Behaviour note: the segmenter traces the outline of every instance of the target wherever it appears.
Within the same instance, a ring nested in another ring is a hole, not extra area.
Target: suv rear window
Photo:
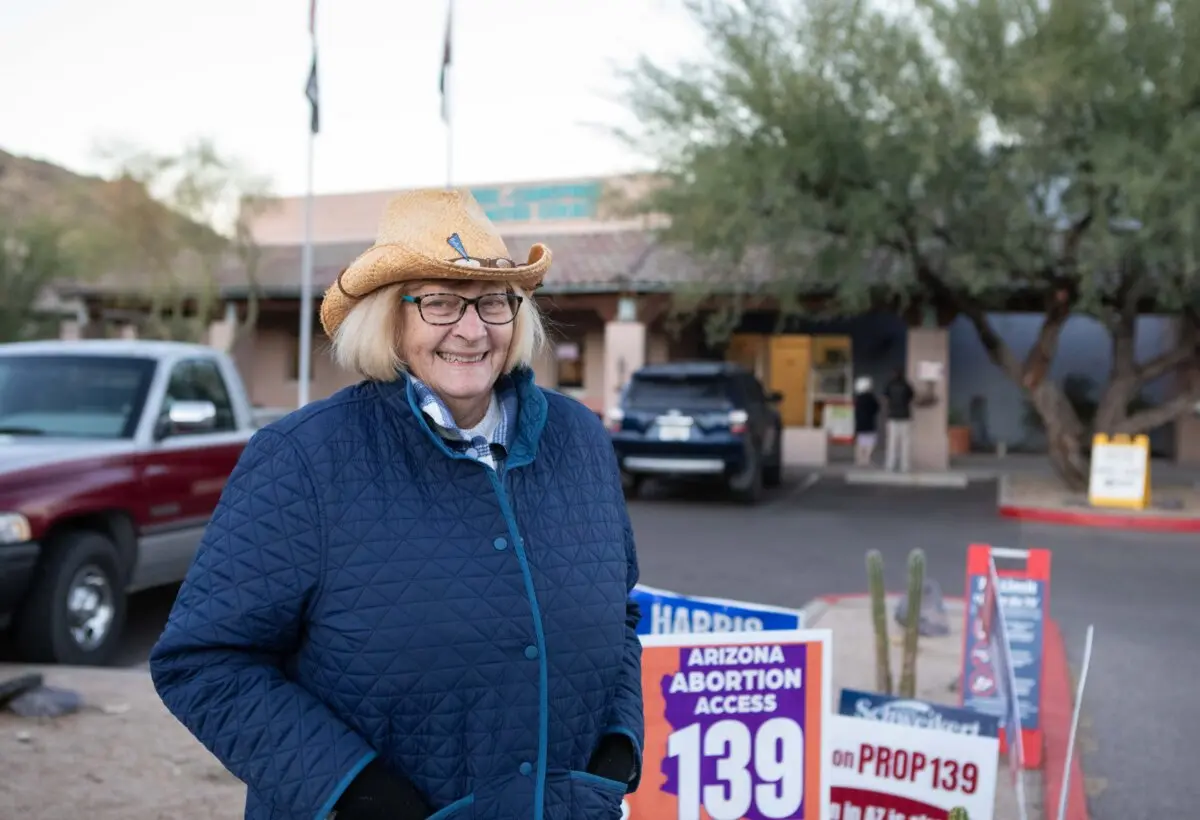
[[[728,378],[721,376],[700,376],[691,375],[674,377],[665,376],[635,377],[630,383],[626,397],[626,404],[631,407],[662,407],[666,405],[688,407],[725,407],[731,404],[731,385]]]

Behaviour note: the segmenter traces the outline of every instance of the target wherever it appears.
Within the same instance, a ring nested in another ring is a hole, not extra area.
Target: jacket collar
[[[510,432],[508,455],[505,461],[506,468],[515,468],[532,462],[536,455],[547,417],[547,402],[541,389],[535,384],[533,371],[526,367],[518,367],[506,375],[517,394],[516,429]],[[414,378],[402,371],[394,382],[376,382],[376,388],[386,404],[409,421],[417,424],[421,430],[442,452],[451,457],[468,458],[450,449],[441,434],[431,426],[421,407],[421,400],[414,387]]]

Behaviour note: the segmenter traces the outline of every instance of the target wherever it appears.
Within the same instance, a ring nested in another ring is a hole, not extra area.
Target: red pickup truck
[[[129,592],[182,581],[229,474],[257,425],[244,386],[230,357],[212,348],[184,343],[122,340],[92,340],[0,344],[0,629],[11,630],[19,656],[28,662],[100,665],[108,662],[122,631]]]

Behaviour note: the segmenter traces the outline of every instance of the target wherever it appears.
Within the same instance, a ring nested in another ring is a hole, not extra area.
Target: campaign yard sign
[[[1042,765],[1043,738],[1041,717],[1045,619],[1049,616],[1049,590],[1051,575],[1051,554],[1045,549],[1018,550],[977,544],[969,546],[966,579],[966,608],[960,688],[961,706],[999,718],[1001,746],[1024,768],[1035,769]],[[997,569],[995,558],[1023,561],[1023,569]],[[1013,729],[1019,722],[1021,743],[1015,743]]]
[[[638,634],[717,633],[804,629],[805,613],[801,610],[710,597],[692,596],[638,584],[634,588],[630,597],[640,605],[642,616],[638,626]]]
[[[642,778],[638,791],[625,797],[628,820],[824,820],[829,793],[824,735],[831,704],[830,630],[787,630],[783,631],[695,634],[679,633],[642,636],[643,691],[646,726]]]
[[[828,726],[830,793],[828,820],[947,820],[951,808],[965,808],[971,820],[992,820],[997,782],[999,739],[980,735],[911,727],[841,715],[830,715]]]
[[[848,716],[897,724],[897,725],[998,738],[1000,721],[997,717],[967,709],[954,707],[917,699],[842,688],[839,702],[839,714]]]

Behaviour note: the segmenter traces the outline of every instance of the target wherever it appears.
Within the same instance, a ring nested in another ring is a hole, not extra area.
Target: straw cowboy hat
[[[544,245],[534,243],[524,264],[512,260],[503,239],[480,205],[468,191],[427,189],[406,192],[390,199],[380,223],[375,243],[348,266],[324,295],[321,307],[321,319],[324,330],[331,337],[359,299],[382,287],[406,281],[433,279],[484,280],[505,283],[531,291],[539,286],[551,263],[551,250]]]

